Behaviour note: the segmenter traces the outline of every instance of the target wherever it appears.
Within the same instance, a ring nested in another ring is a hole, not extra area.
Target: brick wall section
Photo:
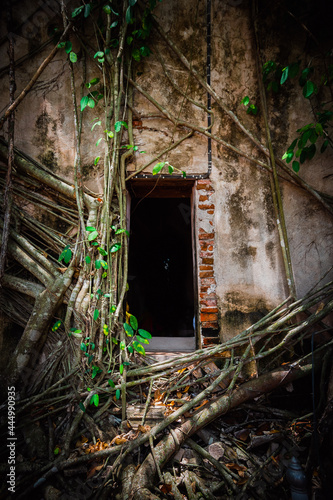
[[[217,330],[219,326],[218,321],[218,312],[216,292],[216,282],[214,272],[214,256],[215,234],[214,224],[215,202],[214,204],[215,193],[210,180],[206,179],[204,180],[198,180],[196,185],[197,215],[198,253],[197,251],[198,272],[199,310],[200,323],[201,329],[206,329]],[[203,337],[203,345],[208,344]]]

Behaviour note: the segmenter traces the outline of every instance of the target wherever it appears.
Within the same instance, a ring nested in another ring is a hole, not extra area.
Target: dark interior
[[[128,301],[130,313],[134,314],[138,319],[139,327],[147,330],[154,336],[166,336],[179,337],[194,336],[194,328],[193,323],[194,309],[193,269],[190,198],[132,198],[131,205],[131,224],[129,248],[129,282]]]

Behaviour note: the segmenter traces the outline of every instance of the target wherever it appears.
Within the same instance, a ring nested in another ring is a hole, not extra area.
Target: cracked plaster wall
[[[287,292],[268,173],[213,142],[211,179],[214,192],[215,211],[212,219],[215,236],[214,253],[214,275],[219,314],[218,319],[222,338],[229,337],[262,315],[285,298]],[[74,159],[74,132],[69,75],[64,53],[60,50],[16,112],[15,145],[67,178],[72,180]],[[239,117],[242,122],[265,143],[264,129],[260,108],[258,117],[248,116],[239,101],[246,95],[257,102],[259,98],[255,60],[254,40],[250,4],[247,0],[240,1],[212,0],[212,57],[211,78],[212,86],[223,100]],[[333,232],[332,217],[303,190],[287,182],[280,181],[298,296],[303,295],[329,268],[333,260]],[[153,54],[135,67],[137,83],[177,117],[207,127],[207,114],[203,109],[185,100],[170,83],[159,61],[158,51],[163,55],[168,72],[185,93],[205,106],[206,93],[188,73],[163,40],[155,35],[151,43]],[[174,40],[201,75],[206,75],[206,3],[195,0],[163,0],[156,11],[156,17],[170,38]],[[188,132],[184,129],[179,131],[150,103],[137,90],[134,94],[134,126],[135,142],[145,154],[137,154],[127,167],[129,172],[134,171]],[[274,59],[286,64],[308,51],[311,55],[306,34],[299,26],[295,28],[290,19],[284,23],[285,15],[277,5],[261,24],[262,60]],[[293,139],[298,128],[312,119],[310,105],[305,101],[296,86],[268,99],[269,113],[274,150],[279,158]],[[17,1],[15,11],[17,30],[15,50],[18,58],[48,39],[50,24],[62,25],[54,1],[36,2]],[[190,174],[204,174],[207,170],[207,138],[196,133],[162,159]],[[84,117],[82,143],[82,160],[86,186],[100,194],[102,190],[103,165],[92,166],[98,152],[94,146],[100,134],[97,126],[91,133],[91,120],[97,116],[97,110],[86,109]],[[302,168],[300,175],[313,186],[322,191],[333,194],[332,154],[328,152]],[[250,154],[264,159],[212,100],[214,119],[212,132]],[[20,65],[16,71],[17,95],[52,48],[50,43],[43,50]],[[79,57],[76,67],[76,82],[78,95],[82,83],[82,52],[73,37],[73,46]],[[4,110],[8,104],[7,77],[0,71],[1,84],[0,109]],[[7,62],[7,48],[3,39],[0,49],[2,68]],[[88,62],[86,81],[98,75],[98,71]],[[209,221],[197,217],[197,229],[205,229]],[[151,172],[154,162],[147,170]]]

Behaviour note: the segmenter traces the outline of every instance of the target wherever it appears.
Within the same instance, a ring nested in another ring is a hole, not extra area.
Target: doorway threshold
[[[181,353],[192,352],[196,350],[196,343],[194,335],[193,337],[154,337],[149,340],[149,347],[147,344],[146,352],[149,353],[163,353],[161,352],[176,353],[174,352]]]

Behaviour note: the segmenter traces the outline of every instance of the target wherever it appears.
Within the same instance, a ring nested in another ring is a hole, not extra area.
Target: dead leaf
[[[208,403],[208,400],[204,400],[200,405],[194,408],[194,410],[197,410]]]
[[[63,274],[66,272],[67,268],[62,268],[58,267],[57,270]]]
[[[173,493],[171,493],[172,485],[167,484],[163,484],[159,486],[160,491],[165,494]]]
[[[87,475],[87,479],[88,479],[94,476],[95,473],[103,468],[104,465],[103,464],[101,465],[94,466],[88,471]]]
[[[119,445],[124,443],[127,442],[127,437],[126,439],[123,435],[119,435],[112,439],[112,440],[110,444],[112,445],[114,444]]]
[[[144,426],[140,424],[138,427],[138,431],[139,431],[143,433],[149,432],[148,431],[152,428],[148,425],[146,425]]]

